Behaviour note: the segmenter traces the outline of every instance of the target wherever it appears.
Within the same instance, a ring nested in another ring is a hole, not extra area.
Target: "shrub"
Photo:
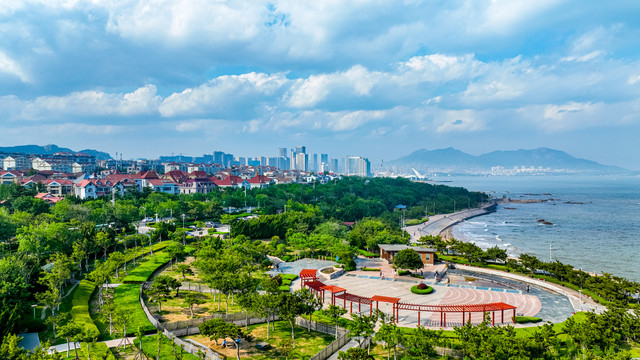
[[[368,251],[362,249],[358,249],[357,252],[357,253],[366,257],[376,257],[377,255]]]
[[[542,321],[542,319],[537,317],[517,316],[515,318],[516,323],[522,324],[525,323],[536,323]]]
[[[382,270],[379,268],[373,268],[363,267],[362,270],[365,271],[378,271],[378,272]]]
[[[90,297],[97,287],[94,283],[87,280],[82,280],[73,295],[72,302],[71,316],[76,323],[86,328],[92,328],[99,331],[91,317],[89,311],[89,305]]]
[[[432,293],[434,290],[433,288],[425,284],[421,283],[422,284],[415,285],[411,288],[411,292],[415,294],[421,295],[428,294]],[[420,286],[423,285],[427,287],[424,289],[419,289],[418,287]]]
[[[398,273],[399,276],[408,275],[410,274],[410,271],[406,270],[399,270]]]
[[[428,288],[428,285],[424,284],[425,283],[421,283],[417,285],[417,289],[423,290]]]
[[[355,261],[353,259],[349,259],[343,263],[345,272],[346,271],[350,271],[355,270],[357,266],[356,265]]]
[[[424,276],[423,275],[415,274],[410,274],[410,276],[415,278],[424,279]]]

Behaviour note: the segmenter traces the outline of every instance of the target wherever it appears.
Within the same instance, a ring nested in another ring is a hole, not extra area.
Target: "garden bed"
[[[430,286],[426,286],[426,288],[420,288],[421,286],[426,284],[419,284],[412,287],[411,288],[411,292],[415,294],[422,295],[429,294],[433,292],[435,290]]]

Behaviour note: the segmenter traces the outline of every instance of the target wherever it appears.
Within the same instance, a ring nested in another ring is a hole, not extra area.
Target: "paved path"
[[[346,352],[348,349],[353,348],[358,346],[359,344],[356,340],[352,339],[350,341],[333,354],[326,360],[337,360],[340,352]]]
[[[48,351],[49,353],[56,352],[67,352],[67,346],[66,342],[63,344],[56,345],[49,347]],[[104,343],[108,346],[106,347],[112,348],[122,344],[123,338],[116,339],[99,342]],[[76,348],[76,343],[78,348],[80,351],[80,342],[75,343],[71,341],[69,345],[69,350],[72,351]],[[128,337],[129,344],[133,344],[133,342],[137,337]],[[156,334],[146,335],[144,336],[151,336]]]
[[[493,206],[489,204],[481,208],[463,210],[450,214],[435,215],[429,217],[429,221],[424,224],[410,226],[403,228],[411,235],[411,241],[415,242],[422,236],[430,235],[435,236],[439,235],[448,228],[466,219],[489,213],[488,207]]]

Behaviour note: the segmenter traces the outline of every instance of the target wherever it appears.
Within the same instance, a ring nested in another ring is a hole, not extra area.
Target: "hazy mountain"
[[[26,145],[6,147],[0,147],[0,153],[30,154],[45,155],[50,155],[59,152],[86,153],[94,156],[98,159],[111,159],[112,157],[107,153],[96,150],[90,149],[85,149],[77,152],[67,148],[60,147],[54,144],[41,146],[37,145]]]
[[[576,158],[565,152],[547,148],[539,148],[530,150],[502,151],[496,151],[476,156],[468,154],[453,148],[432,150],[422,149],[400,158],[389,162],[387,164],[402,167],[421,169],[457,172],[486,171],[492,167],[501,166],[508,169],[513,167],[530,166],[555,169],[564,169],[573,171],[603,173],[621,173],[630,171],[619,167],[605,165],[589,160]]]

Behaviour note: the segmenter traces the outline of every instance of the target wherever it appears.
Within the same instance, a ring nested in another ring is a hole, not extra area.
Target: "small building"
[[[399,244],[379,244],[380,252],[380,258],[385,259],[391,263],[398,252],[405,249],[412,249],[416,251],[421,257],[423,264],[428,264],[433,265],[435,258],[435,249],[426,248],[415,246],[411,246]]]

